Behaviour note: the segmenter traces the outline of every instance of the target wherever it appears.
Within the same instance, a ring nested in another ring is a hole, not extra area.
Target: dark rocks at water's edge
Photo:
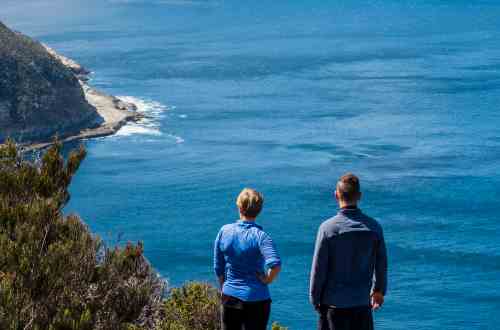
[[[113,134],[128,121],[139,118],[135,106],[98,91],[87,85],[89,71],[70,59],[60,55],[50,48],[28,37],[13,31],[0,22],[0,144],[10,137],[23,144],[43,146],[57,135],[63,140],[72,140]]]

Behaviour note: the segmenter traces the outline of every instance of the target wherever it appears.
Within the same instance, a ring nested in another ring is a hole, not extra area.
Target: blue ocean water
[[[500,308],[500,228],[498,212],[500,197],[500,7],[498,1],[365,0],[313,1],[55,0],[2,0],[0,20],[46,43],[92,70],[92,84],[103,90],[136,101],[148,119],[126,126],[115,136],[85,142],[89,155],[71,186],[72,198],[66,211],[79,213],[94,231],[110,243],[142,240],[146,254],[159,272],[174,286],[193,279],[214,281],[211,266],[211,245],[220,225],[236,220],[235,197],[244,186],[254,187],[265,194],[265,208],[259,220],[275,240],[284,260],[283,272],[272,288],[274,302],[272,316],[294,330],[315,329],[315,315],[307,300],[309,267],[317,225],[337,211],[331,194],[336,178],[348,170],[360,175],[364,192],[362,208],[384,225],[390,260],[390,285],[385,307],[375,315],[377,329],[499,329],[495,318]]]

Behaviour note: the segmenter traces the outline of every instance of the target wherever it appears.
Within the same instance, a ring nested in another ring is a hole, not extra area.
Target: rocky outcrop
[[[59,54],[56,51],[45,44],[41,45],[46,49],[48,53],[57,59],[65,66],[70,69],[77,78],[82,81],[88,81],[88,76],[91,72],[73,60]]]
[[[104,136],[116,133],[126,122],[141,119],[142,115],[136,111],[136,106],[104,93],[93,88],[87,83],[90,71],[74,61],[59,54],[48,46],[39,43],[19,33],[13,32],[0,22],[0,144],[8,137],[12,137],[18,142],[31,146],[27,149],[43,147],[52,141],[54,135],[58,135],[63,142],[77,139]]]
[[[97,127],[104,121],[94,107],[87,102],[82,88],[79,81],[72,71],[53,56],[39,43],[23,35],[12,31],[0,22],[0,142],[10,136],[20,142],[46,140],[58,133],[62,137],[79,132],[84,127]]]

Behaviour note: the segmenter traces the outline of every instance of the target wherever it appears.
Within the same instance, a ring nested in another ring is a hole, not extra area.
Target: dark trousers
[[[266,330],[269,319],[271,307],[271,300],[260,301],[256,302],[244,302],[236,298],[228,296],[223,296],[221,311],[222,330]]]
[[[319,319],[318,330],[373,330],[373,321],[372,312],[370,307],[337,308],[331,308],[323,305],[320,309],[320,315]]]

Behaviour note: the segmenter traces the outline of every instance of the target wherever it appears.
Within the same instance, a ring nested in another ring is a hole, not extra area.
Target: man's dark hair
[[[339,195],[339,198],[346,202],[356,202],[359,197],[360,191],[360,185],[358,177],[351,173],[347,173],[341,177],[337,183],[336,188]]]

